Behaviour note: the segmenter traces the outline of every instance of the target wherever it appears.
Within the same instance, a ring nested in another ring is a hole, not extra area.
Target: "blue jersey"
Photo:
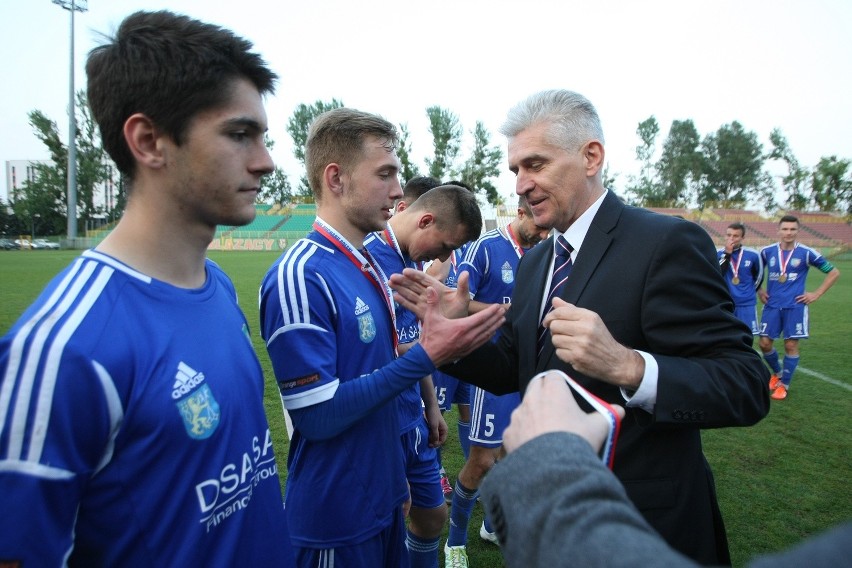
[[[386,241],[381,238],[382,233],[375,233],[368,235],[364,245],[379,265],[387,276],[402,272],[404,268],[421,268],[405,254],[395,242],[392,230],[389,226],[385,235]],[[397,398],[400,426],[400,433],[406,432],[417,426],[423,418],[422,400],[419,383],[415,383],[403,392]],[[413,343],[419,339],[420,333],[419,321],[415,314],[395,303],[396,323],[399,345]]]
[[[285,499],[291,537],[295,546],[311,548],[332,548],[360,543],[390,526],[407,494],[395,396],[390,396],[385,403],[371,409],[340,434],[324,439],[308,439],[300,429],[296,410],[331,401],[341,383],[365,381],[354,386],[373,385],[372,377],[395,359],[396,330],[388,303],[390,291],[384,282],[384,291],[369,275],[368,261],[330,227],[321,225],[322,233],[316,230],[294,244],[270,269],[264,278],[260,293],[261,329],[279,385],[284,406],[294,418],[294,430],[289,449],[287,489]],[[411,375],[421,377],[430,373],[435,367],[415,368]]]
[[[263,403],[263,375],[231,282],[217,266],[208,260],[206,284],[200,289],[187,290],[154,280],[99,252],[87,251],[54,279],[0,342],[0,491],[4,505],[0,521],[0,559],[36,566],[74,564],[88,566],[214,565],[282,565],[289,550],[277,470]]]
[[[833,266],[817,251],[800,243],[796,243],[792,251],[781,250],[778,243],[762,248],[760,255],[767,270],[767,292],[769,296],[767,306],[775,308],[786,308],[795,306],[797,297],[805,293],[806,279],[809,266],[813,266],[826,273],[832,270]]]
[[[469,287],[471,298],[477,301],[490,304],[498,303],[506,304],[511,302],[511,297],[514,286],[514,276],[520,257],[524,251],[517,245],[513,241],[506,229],[497,228],[487,232],[471,245],[466,252],[464,260],[459,267],[459,273],[463,271],[469,272]]]
[[[459,268],[465,257],[467,251],[474,241],[470,241],[453,251],[448,259],[450,265],[447,276],[445,280],[445,284],[450,287],[455,288],[457,284],[457,279],[459,272]]]
[[[727,268],[723,276],[735,305],[739,307],[748,307],[756,305],[756,292],[762,283],[763,275],[763,261],[760,254],[756,250],[746,247],[741,247],[731,253]],[[723,247],[716,252],[720,261],[726,255]]]
[[[469,286],[472,299],[488,304],[500,303],[505,304],[510,303],[515,281],[515,274],[519,260],[525,251],[513,239],[510,227],[492,230],[484,234],[468,248],[464,260],[459,267],[460,272],[465,271],[469,273]],[[471,428],[469,438],[472,443],[480,446],[496,448],[502,444],[503,432],[508,425],[512,411],[520,404],[520,396],[518,392],[501,395],[494,395],[478,387],[473,387],[471,393]],[[495,334],[491,341],[497,341],[499,334]]]

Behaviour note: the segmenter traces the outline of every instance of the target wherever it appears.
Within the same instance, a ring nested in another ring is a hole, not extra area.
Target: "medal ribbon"
[[[525,251],[520,245],[512,230],[511,225],[507,225],[506,230],[508,239],[512,245],[519,259],[523,256]]]
[[[739,268],[741,264],[743,255],[743,250],[741,246],[739,250],[740,253],[738,262],[734,263],[734,256],[737,251],[732,251],[730,264],[733,274],[733,278],[738,279],[738,274]]]
[[[782,282],[786,281],[786,275],[785,277],[786,268],[790,260],[795,249],[798,245],[798,243],[795,244],[793,248],[789,252],[785,263],[783,256],[783,251],[781,248],[779,242],[778,247],[778,252],[780,272],[779,276],[779,280]]]
[[[313,225],[314,229],[326,238],[354,264],[368,280],[383,298],[390,315],[392,326],[391,332],[394,352],[398,357],[398,336],[396,332],[396,320],[393,297],[386,277],[378,264],[374,262],[365,248],[366,258],[343,237],[318,217]]]
[[[387,225],[386,229],[383,232],[385,242],[395,250],[403,262],[403,265],[407,266],[412,263],[417,270],[423,271],[423,262],[416,262],[407,257],[401,250],[401,249],[390,225]]]

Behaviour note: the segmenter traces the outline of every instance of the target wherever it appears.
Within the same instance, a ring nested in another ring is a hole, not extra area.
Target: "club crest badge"
[[[359,339],[364,343],[370,343],[375,339],[376,333],[376,326],[371,312],[369,306],[356,296],[355,315],[357,319],[359,331]]]
[[[791,260],[790,263],[794,268],[799,267],[801,263],[801,259],[797,258],[795,258]]]
[[[511,284],[514,280],[514,276],[512,268],[508,261],[502,265],[501,269],[502,277],[502,281],[506,284]]]
[[[176,402],[187,432],[192,439],[205,439],[210,437],[216,429],[220,420],[220,408],[209,387],[206,383],[204,374],[195,370],[185,363],[179,362],[171,396]]]
[[[192,439],[205,439],[210,437],[216,429],[220,420],[220,408],[207,384],[204,384],[187,397],[177,403],[187,432]]]

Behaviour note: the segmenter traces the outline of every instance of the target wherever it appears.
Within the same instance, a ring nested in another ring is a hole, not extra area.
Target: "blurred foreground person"
[[[528,386],[522,403],[513,414],[510,426],[504,431],[504,446],[508,455],[492,468],[481,487],[484,504],[494,523],[507,566],[511,568],[554,568],[574,566],[611,568],[644,566],[681,568],[698,565],[669,546],[651,527],[630,501],[621,483],[605,466],[596,453],[607,435],[607,423],[599,413],[586,414],[577,404],[560,371],[549,371],[534,377]],[[753,568],[833,567],[847,565],[852,552],[852,523],[845,523],[784,553],[762,556],[748,564]]]

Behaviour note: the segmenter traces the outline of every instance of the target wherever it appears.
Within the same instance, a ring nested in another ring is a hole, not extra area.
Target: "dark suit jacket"
[[[755,424],[769,412],[768,370],[752,347],[752,334],[733,314],[730,296],[719,271],[715,247],[706,232],[695,223],[626,206],[610,191],[594,219],[561,296],[566,301],[598,313],[615,339],[626,346],[652,354],[659,365],[658,395],[653,415],[639,409],[628,409],[616,450],[614,470],[633,502],[652,526],[675,548],[702,563],[729,563],[727,544],[711,472],[702,452],[700,428]],[[536,337],[543,290],[552,261],[552,237],[525,254],[518,268],[512,303],[498,343],[483,346],[459,362],[441,370],[499,394],[519,389],[522,393],[530,379],[541,370],[562,369],[595,394],[612,403],[625,405],[618,388],[578,373],[557,358],[549,341],[540,360],[536,362]]]

